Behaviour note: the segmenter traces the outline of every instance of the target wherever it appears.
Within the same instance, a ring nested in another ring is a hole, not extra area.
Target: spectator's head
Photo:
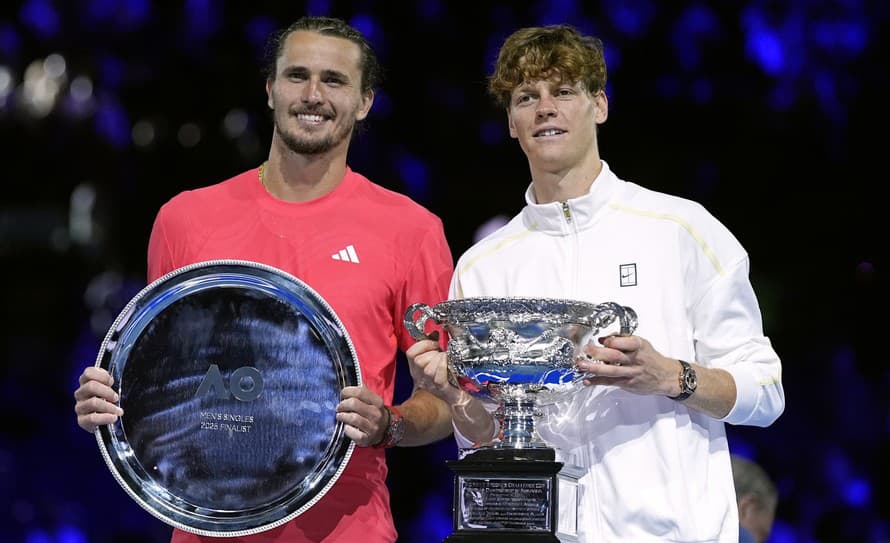
[[[731,462],[738,507],[740,527],[751,533],[757,543],[763,543],[768,537],[774,521],[778,498],[777,488],[772,480],[763,468],[754,462],[732,454]]]

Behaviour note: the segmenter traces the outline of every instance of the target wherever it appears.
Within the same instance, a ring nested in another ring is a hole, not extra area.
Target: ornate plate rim
[[[189,525],[175,517],[187,517],[183,514],[165,514],[153,506],[130,486],[130,482],[119,470],[108,443],[112,440],[109,425],[100,426],[94,432],[102,457],[117,482],[133,500],[153,516],[171,526],[193,534],[220,538],[249,536],[276,528],[296,518],[315,504],[331,489],[347,466],[356,444],[343,433],[343,423],[337,422],[334,441],[341,444],[331,448],[335,450],[343,447],[343,441],[347,442],[346,450],[336,471],[315,495],[295,510],[288,512],[282,516],[250,528],[227,531],[208,530]],[[146,303],[159,286],[181,275],[205,268],[225,266],[240,267],[265,271],[291,281],[327,311],[327,316],[339,327],[352,359],[355,382],[357,386],[362,386],[362,374],[354,344],[340,318],[326,300],[307,284],[293,275],[278,268],[254,261],[239,259],[216,259],[198,262],[177,268],[153,281],[140,290],[119,313],[101,343],[94,366],[108,370],[106,362],[113,347],[112,339],[120,334],[133,316],[134,309],[141,303]],[[175,509],[171,504],[154,496],[155,500],[169,511]],[[120,418],[110,427],[122,424]],[[146,482],[136,480],[140,485]]]

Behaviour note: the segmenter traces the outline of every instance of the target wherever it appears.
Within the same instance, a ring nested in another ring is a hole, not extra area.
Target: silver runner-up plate
[[[215,260],[180,268],[149,284],[120,313],[101,344],[96,365],[111,373],[124,415],[114,424],[100,427],[95,433],[104,460],[123,489],[148,512],[171,526],[199,535],[230,537],[250,535],[280,526],[308,510],[327,493],[345,468],[355,446],[334,416],[342,387],[362,384],[356,351],[342,323],[325,300],[299,279],[268,265],[239,260]]]

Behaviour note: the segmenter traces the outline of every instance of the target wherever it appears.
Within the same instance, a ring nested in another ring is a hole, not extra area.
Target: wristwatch
[[[406,424],[400,411],[393,406],[384,406],[388,414],[388,421],[386,430],[381,441],[373,446],[376,448],[388,448],[395,447],[401,441],[404,436]]]
[[[697,381],[696,372],[688,362],[682,360],[678,360],[681,365],[681,370],[679,378],[680,388],[681,392],[678,396],[669,397],[674,400],[682,401],[694,394],[697,388]]]

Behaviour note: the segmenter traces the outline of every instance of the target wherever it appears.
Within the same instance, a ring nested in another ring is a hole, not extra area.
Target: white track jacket
[[[531,186],[526,193],[527,206],[506,225],[473,246],[459,259],[451,285],[451,298],[486,296],[569,298],[593,303],[614,302],[635,309],[640,321],[635,334],[647,339],[662,355],[728,371],[734,377],[738,393],[735,405],[725,419],[717,420],[664,396],[637,395],[611,386],[586,387],[566,401],[545,407],[537,428],[541,438],[557,448],[558,459],[587,469],[581,481],[580,528],[583,542],[736,542],[738,537],[738,518],[724,423],[769,426],[785,409],[780,360],[763,333],[758,303],[748,277],[748,254],[729,231],[698,203],[646,189],[618,178],[603,161],[603,168],[587,195],[567,201],[536,205]],[[455,431],[458,447],[467,448],[472,444]]]

